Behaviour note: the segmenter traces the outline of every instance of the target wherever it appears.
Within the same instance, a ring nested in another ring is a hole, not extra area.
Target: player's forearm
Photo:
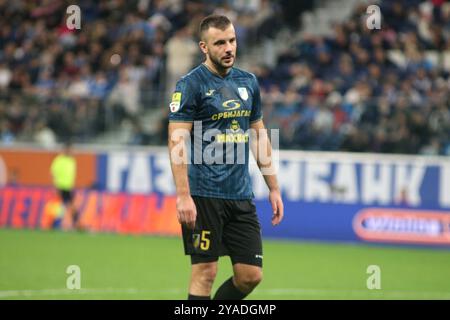
[[[275,172],[275,168],[273,164],[272,151],[272,146],[267,134],[267,130],[261,122],[255,125],[254,129],[252,149],[256,162],[263,176],[267,186],[272,191],[279,190],[277,176]]]
[[[274,173],[273,175],[263,175],[265,182],[270,191],[279,191],[279,187],[277,177]]]
[[[273,166],[273,161],[271,153],[272,149],[269,140],[267,140],[266,151],[267,149],[267,156],[265,156],[266,160],[267,161],[261,161],[261,160],[260,156],[257,160],[257,163],[266,183],[266,184],[270,191],[279,190],[277,175],[275,174],[275,170]]]
[[[172,170],[174,178],[176,188],[176,192],[178,196],[190,195],[190,190],[188,180],[187,171],[187,167],[184,165],[172,165]]]
[[[190,140],[190,134],[192,127],[192,123],[169,123],[169,130],[168,140],[169,154],[172,172],[176,189],[177,195],[190,195],[189,181],[187,172],[188,158],[188,154],[186,142]]]
[[[177,195],[181,196],[182,195],[190,195],[190,191],[188,179],[187,168],[186,153],[185,155],[186,150],[185,149],[176,155],[175,156],[174,149],[175,144],[173,142],[169,142],[169,146],[171,166],[173,176]]]

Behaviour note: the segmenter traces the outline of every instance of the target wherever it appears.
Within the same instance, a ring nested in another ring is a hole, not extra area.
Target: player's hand
[[[191,196],[189,195],[185,195],[183,196],[179,196],[178,195],[176,204],[177,208],[177,217],[180,224],[184,224],[189,228],[194,230],[197,213],[195,204]]]
[[[279,224],[283,218],[284,214],[284,207],[280,192],[279,190],[271,190],[269,194],[269,200],[271,203],[272,208],[273,212],[272,219],[272,225],[275,226]]]

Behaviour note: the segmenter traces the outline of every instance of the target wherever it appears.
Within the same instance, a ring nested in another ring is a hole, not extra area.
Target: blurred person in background
[[[64,215],[70,215],[71,217],[66,228],[71,229],[75,228],[79,230],[80,226],[78,220],[79,214],[75,206],[73,199],[77,167],[76,159],[73,155],[72,146],[71,142],[67,141],[64,145],[62,152],[55,157],[51,164],[51,168],[50,169],[53,180],[53,184],[57,191],[64,207],[64,213],[61,220],[64,221]],[[59,221],[55,221],[54,228]]]
[[[188,27],[184,27],[176,32],[173,37],[169,39],[166,45],[167,61],[167,88],[169,92],[173,91],[179,78],[186,74],[194,64],[197,53],[197,45],[194,40]]]
[[[45,121],[42,120],[37,123],[36,128],[36,130],[33,139],[36,143],[45,148],[51,148],[55,146],[56,144],[57,139],[53,131],[50,129]]]

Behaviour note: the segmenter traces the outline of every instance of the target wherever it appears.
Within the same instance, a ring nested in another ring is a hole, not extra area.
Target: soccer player
[[[273,210],[272,225],[278,225],[283,217],[283,204],[275,172],[263,170],[272,167],[271,146],[263,123],[259,87],[255,75],[234,67],[237,45],[234,27],[226,16],[211,15],[201,21],[199,48],[205,56],[205,61],[178,81],[170,103],[169,126],[169,146],[172,171],[176,187],[178,220],[181,224],[185,254],[191,257],[191,275],[188,298],[193,300],[210,299],[212,286],[216,276],[218,257],[225,255],[230,256],[233,267],[233,276],[223,283],[214,295],[214,299],[240,300],[246,297],[262,279],[262,252],[261,229],[254,204],[248,165],[249,150],[254,151],[257,163],[270,190],[269,197]],[[262,161],[257,148],[265,149],[268,160]],[[250,146],[248,130],[253,128],[255,139],[251,139],[255,148]]]

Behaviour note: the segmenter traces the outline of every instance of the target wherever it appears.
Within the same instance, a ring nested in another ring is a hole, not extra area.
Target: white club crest
[[[239,87],[238,90],[240,97],[245,101],[247,100],[249,96],[248,97],[248,92],[246,88],[244,87]]]
[[[170,111],[174,113],[178,111],[180,108],[180,102],[171,102],[170,105]]]

